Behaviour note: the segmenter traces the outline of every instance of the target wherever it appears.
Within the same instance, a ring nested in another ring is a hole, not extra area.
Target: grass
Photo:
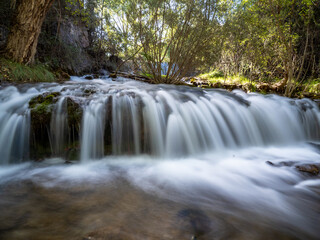
[[[198,75],[198,77],[204,80],[207,80],[212,83],[216,83],[218,82],[228,84],[241,84],[250,83],[254,85],[255,85],[255,82],[250,81],[249,79],[243,76],[237,75],[230,76],[224,77],[224,75],[222,72],[214,70],[210,72]]]
[[[0,58],[0,80],[16,82],[51,82],[56,81],[56,79],[55,74],[48,70],[48,69],[45,65],[41,64],[37,64],[32,66],[28,66],[11,61],[4,58]]]
[[[227,85],[234,85],[242,84],[240,85],[250,84],[251,91],[258,91],[263,94],[268,93],[264,91],[266,90],[260,88],[258,85],[262,83],[267,84],[270,86],[278,82],[283,81],[280,79],[274,79],[273,81],[267,80],[269,81],[264,81],[260,79],[256,81],[251,81],[247,78],[243,76],[239,75],[228,76],[225,78],[222,72],[214,70],[210,72],[198,75],[200,79],[209,81],[212,84],[219,83],[223,83]],[[316,96],[320,96],[320,78],[316,78],[318,79],[309,79],[302,84],[301,84],[299,88],[297,83],[297,90],[296,88],[295,96],[302,96],[308,93],[308,95],[315,97]]]

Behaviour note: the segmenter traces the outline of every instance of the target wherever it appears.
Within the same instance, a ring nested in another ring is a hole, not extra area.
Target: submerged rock
[[[177,215],[179,224],[181,229],[181,230],[185,231],[190,232],[191,236],[191,239],[195,240],[197,239],[201,239],[211,232],[212,230],[211,222],[208,216],[202,211],[198,209],[184,209],[180,211],[179,211]]]
[[[302,173],[305,173],[312,176],[318,176],[320,172],[320,164],[299,164],[298,162],[292,161],[285,161],[277,163],[274,163],[270,161],[266,161],[267,164],[271,166],[278,167],[295,167],[295,169]]]
[[[303,165],[297,165],[296,168],[298,171],[309,174],[310,175],[316,176],[319,175],[320,167],[320,165],[312,164],[305,164]]]

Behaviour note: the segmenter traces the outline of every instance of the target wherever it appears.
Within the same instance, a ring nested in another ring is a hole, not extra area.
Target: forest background
[[[151,83],[178,83],[187,76],[189,82],[202,86],[224,86],[228,83],[249,84],[250,90],[273,91],[290,97],[297,96],[319,97],[320,87],[320,2],[311,0],[196,0],[54,0],[27,1],[23,0],[0,0],[0,81],[51,81],[67,79],[69,75],[81,75],[91,73],[99,73],[103,69],[113,73],[128,72],[148,78]]]

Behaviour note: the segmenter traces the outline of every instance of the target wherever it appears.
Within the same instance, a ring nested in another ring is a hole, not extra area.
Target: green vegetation
[[[313,93],[318,94],[320,94],[320,79],[313,79],[315,80],[311,80],[304,84],[303,87],[302,87],[305,92]]]
[[[54,74],[50,71],[47,69],[49,68],[42,64],[32,65],[34,66],[28,66],[8,60],[4,58],[0,58],[0,80],[3,80],[13,82],[51,82],[56,81],[56,78]]]
[[[256,84],[256,83],[251,81],[246,77],[239,74],[237,75],[228,76],[224,77],[223,73],[220,71],[215,71],[217,70],[208,73],[204,73],[197,76],[200,78],[200,79],[209,81],[211,83],[215,83],[234,84],[244,84],[248,83],[252,84]]]
[[[199,73],[199,78],[208,80],[211,84],[218,83],[228,84],[273,85],[278,93],[289,97],[301,92],[319,93],[320,67],[320,12],[319,3],[311,0],[296,1],[290,0],[243,0],[239,1],[227,0],[118,0],[62,0],[55,1],[43,24],[42,33],[39,38],[38,61],[45,62],[61,76],[69,74],[82,74],[84,69],[88,71],[96,71],[102,68],[109,70],[115,78],[120,67],[130,62],[126,69],[135,71],[135,74],[146,76],[154,83],[180,83],[182,78]],[[29,68],[2,60],[1,78],[16,81],[53,81],[53,76],[42,64]],[[5,29],[11,30],[9,21],[4,21]],[[208,73],[208,69],[216,69]],[[113,62],[109,59],[119,59]]]
[[[190,82],[197,86],[208,87],[213,87],[224,88],[230,90],[237,88],[241,89],[247,92],[258,92],[263,94],[272,93],[278,93],[278,94],[283,92],[281,85],[283,85],[283,80],[276,79],[272,81],[268,79],[267,81],[259,80],[253,81],[246,77],[239,74],[237,75],[228,76],[224,77],[221,71],[214,70],[210,72],[206,73],[199,74],[196,78],[191,78]],[[301,83],[300,84],[296,82],[294,87],[295,91],[293,93],[292,97],[309,97],[315,99],[320,99],[320,79],[309,79]],[[198,84],[197,79],[201,79]]]

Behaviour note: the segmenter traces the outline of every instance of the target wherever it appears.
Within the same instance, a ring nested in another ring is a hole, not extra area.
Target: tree
[[[162,0],[158,1],[154,0],[128,0],[119,5],[109,5],[108,27],[108,36],[117,39],[123,39],[122,44],[117,44],[115,49],[124,50],[126,56],[132,58],[142,72],[151,75],[153,83],[173,83],[177,82],[188,73],[203,63],[206,56],[212,57],[211,53],[216,51],[212,42],[221,26],[218,18],[222,8],[226,5],[224,1],[212,0]]]
[[[236,1],[235,5],[227,15],[224,27],[225,37],[221,61],[218,68],[231,75],[244,75],[252,80],[268,79],[270,80],[279,79],[283,79],[279,89],[284,89],[285,96],[292,96],[301,83],[305,81],[309,76],[315,77],[318,70],[319,58],[316,53],[319,45],[319,25],[316,20],[318,4],[311,0],[304,0],[300,1],[292,0],[244,0],[240,1]]]
[[[34,61],[38,40],[39,35],[41,31],[41,27],[47,12],[54,1],[55,0],[14,0],[13,5],[15,8],[15,12],[13,22],[8,38],[6,48],[6,55],[10,58],[17,62],[27,64],[32,64]]]

